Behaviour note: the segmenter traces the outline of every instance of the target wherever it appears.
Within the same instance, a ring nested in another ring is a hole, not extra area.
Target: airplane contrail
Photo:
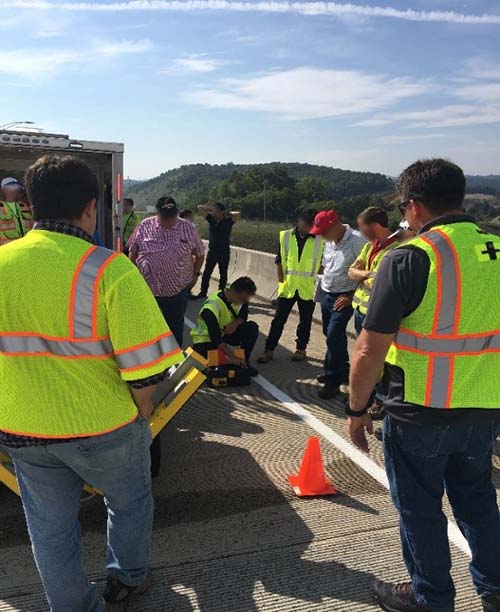
[[[401,9],[385,6],[373,6],[325,1],[289,1],[278,0],[274,1],[258,0],[254,2],[243,0],[137,0],[98,3],[94,2],[59,2],[48,0],[6,0],[0,3],[0,9],[10,8],[15,9],[32,9],[54,11],[104,12],[139,11],[169,11],[190,12],[213,11],[283,13],[293,13],[314,16],[352,16],[397,19],[418,22],[435,22],[471,25],[500,25],[500,14],[466,14],[453,11],[423,11],[411,9]]]

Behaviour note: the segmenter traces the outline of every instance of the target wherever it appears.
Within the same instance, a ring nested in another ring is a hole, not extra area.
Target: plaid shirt
[[[180,218],[172,228],[168,229],[163,226],[156,216],[143,220],[135,230],[128,243],[131,259],[135,262],[155,296],[160,297],[170,297],[178,294],[192,282],[194,271],[194,258],[204,256],[204,246],[194,225],[190,222]]]
[[[94,242],[93,238],[86,232],[80,228],[70,224],[62,220],[49,220],[39,220],[33,225],[33,230],[41,230],[50,231],[67,235],[84,240],[90,243]],[[0,446],[15,448],[39,446],[56,443],[68,442],[71,439],[54,439],[36,438],[11,434],[0,430]],[[139,389],[158,384],[166,378],[166,372],[161,374],[142,379],[128,383],[131,388]]]

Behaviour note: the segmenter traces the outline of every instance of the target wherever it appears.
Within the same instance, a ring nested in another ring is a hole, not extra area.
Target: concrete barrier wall
[[[229,283],[242,276],[248,276],[253,279],[257,287],[257,296],[267,301],[271,301],[277,298],[278,283],[276,271],[275,256],[274,254],[262,252],[244,248],[231,246],[231,252],[230,263],[228,271],[228,281]],[[316,305],[314,317],[316,322],[321,322],[321,314],[319,305]],[[355,334],[353,319],[352,317],[347,328],[350,335],[354,336]],[[219,279],[219,272],[217,266],[213,274],[213,278],[218,281]],[[204,241],[206,247],[208,248],[208,242]]]

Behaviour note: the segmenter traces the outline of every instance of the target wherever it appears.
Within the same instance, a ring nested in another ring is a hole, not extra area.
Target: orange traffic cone
[[[308,442],[298,475],[292,475],[287,478],[297,496],[315,496],[336,494],[336,490],[326,478],[324,471],[321,454],[319,439],[316,437],[310,437]]]

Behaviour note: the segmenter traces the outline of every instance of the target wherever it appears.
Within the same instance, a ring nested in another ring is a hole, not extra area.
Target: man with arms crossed
[[[441,507],[445,488],[457,522],[472,551],[470,571],[485,612],[500,612],[500,520],[495,489],[491,480],[492,447],[496,436],[499,411],[500,334],[499,329],[500,239],[480,229],[462,210],[467,185],[461,168],[443,159],[417,161],[401,174],[398,185],[401,198],[400,209],[412,228],[418,230],[417,237],[386,255],[380,267],[352,365],[350,384],[350,403],[346,409],[351,440],[362,450],[368,451],[365,430],[372,434],[372,422],[365,410],[373,388],[383,368],[385,421],[383,439],[386,469],[393,501],[399,513],[403,555],[411,581],[401,584],[375,583],[375,595],[381,608],[389,612],[454,612],[455,589],[450,574],[451,561],[446,518]]]
[[[84,162],[72,157],[44,157],[29,168],[26,177],[27,190],[33,206],[35,226],[27,236],[0,248],[0,397],[0,448],[10,455],[15,467],[34,555],[51,612],[93,612],[125,610],[131,596],[146,592],[150,583],[148,571],[153,514],[149,451],[151,436],[148,419],[152,412],[151,394],[169,367],[183,360],[182,354],[140,272],[125,256],[91,244],[96,225],[98,181]],[[102,597],[84,574],[80,557],[80,530],[78,520],[80,496],[85,482],[103,493],[108,513],[107,585]]]

